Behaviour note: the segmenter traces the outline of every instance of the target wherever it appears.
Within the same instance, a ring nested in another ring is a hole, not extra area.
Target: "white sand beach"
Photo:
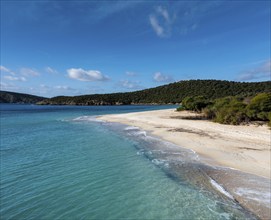
[[[106,115],[98,118],[109,122],[116,122],[138,127],[149,132],[154,135],[180,146],[195,151],[200,157],[201,161],[210,165],[232,168],[245,173],[255,175],[265,181],[254,180],[246,183],[246,177],[237,177],[235,174],[230,176],[226,173],[220,175],[219,181],[235,198],[241,205],[254,213],[261,219],[267,219],[271,218],[270,209],[270,204],[271,152],[271,130],[265,125],[242,125],[238,126],[228,125],[224,125],[205,120],[185,119],[182,117],[193,116],[197,114],[185,111],[178,112],[173,108],[168,110],[160,110],[121,114]],[[240,195],[240,189],[247,191]],[[256,193],[251,194],[254,189]]]
[[[187,111],[178,112],[173,109],[169,110],[160,110],[132,113],[108,115],[99,118],[103,120],[112,122],[116,122],[139,127],[150,132],[154,135],[158,136],[165,140],[172,142],[182,147],[191,149],[198,153],[203,160],[214,165],[230,167],[245,172],[268,178],[270,179],[271,175],[271,166],[270,162],[271,156],[271,131],[267,126],[247,125],[236,126],[230,125],[224,125],[204,120],[179,119],[179,117],[191,116],[195,113],[185,112]]]

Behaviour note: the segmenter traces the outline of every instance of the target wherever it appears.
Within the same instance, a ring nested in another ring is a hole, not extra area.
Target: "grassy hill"
[[[237,96],[246,97],[253,96],[259,93],[266,92],[271,92],[271,81],[261,82],[254,82],[250,83],[246,82],[239,82],[215,80],[189,80],[187,81],[181,81],[149,89],[133,92],[119,93],[86,95],[76,96],[60,96],[40,101],[38,104],[45,104],[78,105],[112,105],[135,104],[159,104],[180,103],[186,96],[204,96],[210,100],[230,96]]]
[[[36,103],[41,101],[45,99],[47,98],[32,95],[20,93],[10,92],[4,91],[0,91],[0,103]]]

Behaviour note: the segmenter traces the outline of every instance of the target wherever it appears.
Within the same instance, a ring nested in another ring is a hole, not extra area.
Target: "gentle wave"
[[[97,116],[82,116],[72,119],[72,121],[78,121],[83,122],[81,121],[92,122],[103,122],[103,120],[97,119]]]
[[[240,188],[242,187],[236,189],[235,193],[240,196],[245,196],[246,199],[248,199],[263,203],[266,207],[270,207],[271,195],[270,191],[269,193],[265,191],[257,191],[252,189],[246,188]]]
[[[136,130],[140,130],[140,128],[135,126],[129,126],[124,129],[126,131]]]
[[[97,106],[95,112],[85,107],[78,107],[65,111],[52,106],[49,111],[45,110],[41,112],[22,112],[20,117],[16,117],[16,113],[3,122],[1,129],[6,135],[1,137],[1,149],[17,146],[10,154],[5,151],[1,151],[1,205],[0,210],[2,219],[143,219],[194,219],[198,218],[207,219],[224,219],[228,216],[238,219],[246,219],[242,211],[235,211],[234,207],[227,203],[223,204],[220,199],[197,188],[192,180],[202,175],[197,181],[201,181],[205,176],[200,174],[197,157],[195,153],[151,136],[146,132],[136,127],[129,127],[104,122],[91,115],[100,114]],[[112,111],[107,110],[106,113],[117,113],[116,109]],[[173,172],[180,171],[179,176]],[[211,213],[208,207],[212,209]]]
[[[214,180],[210,178],[210,182],[214,187],[216,189],[221,193],[228,197],[229,198],[233,200],[234,200],[233,196],[228,192],[219,184]]]

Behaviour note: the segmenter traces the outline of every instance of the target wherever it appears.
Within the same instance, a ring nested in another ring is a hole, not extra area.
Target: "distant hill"
[[[27,94],[19,93],[4,91],[0,91],[0,103],[36,103],[41,101],[45,99],[47,98],[31,95]]]
[[[182,99],[188,96],[204,96],[209,99],[214,99],[229,96],[239,96],[246,97],[253,96],[259,93],[266,92],[271,92],[271,81],[261,82],[254,82],[250,83],[246,82],[239,82],[215,80],[190,80],[186,81],[181,81],[149,89],[139,91],[122,93],[100,94],[73,96],[74,97],[66,96],[60,96],[47,99],[41,101],[37,104],[45,104],[76,105],[101,105],[146,104],[170,104],[181,103]]]

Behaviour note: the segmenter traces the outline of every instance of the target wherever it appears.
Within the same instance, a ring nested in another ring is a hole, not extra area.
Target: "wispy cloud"
[[[260,79],[266,79],[271,80],[271,60],[270,60],[263,62],[263,63],[255,68],[241,72],[237,78],[237,80],[246,81]]]
[[[38,76],[41,74],[39,72],[33,69],[29,68],[22,68],[21,67],[20,72],[23,76],[29,77],[33,77]]]
[[[149,20],[150,18],[150,23],[153,29],[156,33],[158,36],[163,37],[164,35],[164,30],[162,26],[158,23],[158,18],[157,20],[156,16],[152,15],[150,15]]]
[[[72,68],[67,70],[68,75],[71,79],[75,79],[81,81],[105,81],[109,80],[109,77],[105,75],[103,75],[100,71],[96,70],[85,70],[81,68],[75,69],[77,68]]]
[[[151,26],[154,31],[159,37],[164,38],[172,36],[173,34],[186,35],[198,29],[201,25],[206,17],[210,16],[210,11],[215,9],[223,3],[223,1],[179,1],[173,1],[170,6],[160,6],[156,7],[154,11],[149,15],[149,22]]]
[[[51,95],[53,96],[66,94],[69,95],[71,94],[71,91],[73,95],[77,90],[69,86],[65,85],[49,86],[44,84],[40,84],[38,88],[34,88],[36,92],[37,93],[45,95]]]
[[[53,74],[57,74],[58,72],[58,71],[48,66],[48,67],[45,68],[45,71],[48,73]]]
[[[162,7],[163,6],[157,6],[155,12],[149,15],[149,21],[151,25],[152,28],[159,37],[168,37],[171,35],[171,31],[172,27],[171,27],[174,22],[175,18],[175,16],[170,16],[168,11],[167,9]]]
[[[55,86],[54,88],[60,90],[71,90],[69,91],[74,90],[76,90],[68,86],[63,85],[65,86],[61,85],[57,85],[59,86]]]
[[[5,79],[11,81],[18,81],[23,82],[27,81],[28,76],[29,77],[37,76],[41,75],[35,70],[28,68],[22,68],[17,72],[15,72],[6,67],[2,66],[0,66],[1,73],[4,73],[7,75],[3,75],[1,74],[1,78],[2,76],[4,80]]]
[[[0,82],[0,88],[1,90],[12,91],[16,90],[17,91],[21,88],[17,86],[12,83],[10,83]]]
[[[0,66],[0,71],[3,72],[8,73],[12,75],[15,75],[15,73],[9,69],[3,66]]]
[[[133,77],[139,75],[137,73],[129,71],[125,71],[127,72],[125,74],[130,77]]]
[[[50,87],[44,84],[42,84],[41,83],[40,88],[45,89],[49,89]]]
[[[143,2],[142,0],[130,1],[117,0],[111,1],[51,1],[45,0],[47,1],[27,1],[20,6],[20,10],[15,10],[17,11],[16,16],[12,16],[11,12],[18,8],[13,4],[9,4],[9,14],[7,22],[13,23],[17,22],[21,19],[27,20],[38,24],[42,21],[47,23],[54,21],[53,26],[58,27],[70,27],[78,22],[83,23],[96,23],[102,21],[102,20],[126,10],[130,9]],[[74,16],[69,16],[72,14]]]
[[[4,79],[12,81],[20,81],[24,82],[27,81],[25,77],[20,77],[8,75],[4,76]]]
[[[154,81],[159,82],[172,82],[175,80],[169,75],[163,74],[160,72],[156,72],[155,74],[154,72],[153,79]]]
[[[132,81],[126,80],[123,80],[119,81],[119,86],[123,87],[123,88],[131,90],[142,89],[143,87],[141,86],[139,81]]]
[[[134,7],[139,4],[140,4],[145,1],[140,0],[134,1],[128,1],[118,0],[116,1],[111,1],[113,2],[108,1],[102,2],[104,1],[100,1],[92,10],[91,9],[92,15],[96,21],[99,20],[106,18],[115,14]]]

